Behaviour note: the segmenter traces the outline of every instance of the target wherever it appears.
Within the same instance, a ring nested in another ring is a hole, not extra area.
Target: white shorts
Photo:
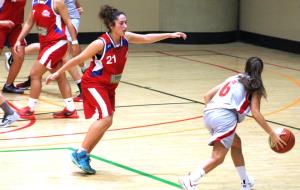
[[[78,34],[80,22],[80,19],[71,19],[72,25],[73,25],[75,29],[77,34]],[[72,39],[67,27],[66,28],[66,33],[65,31],[67,38],[67,40],[71,42],[72,40]]]
[[[237,114],[234,112],[230,110],[226,109],[213,109],[211,110],[205,110],[204,113],[204,120],[206,128],[209,130],[212,136],[209,140],[208,144],[212,146],[215,142],[221,142],[224,146],[225,148],[230,149],[231,146],[235,135],[235,131],[237,124]]]

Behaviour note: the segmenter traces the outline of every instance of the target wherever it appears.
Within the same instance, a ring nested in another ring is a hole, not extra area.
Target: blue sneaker
[[[89,174],[95,174],[96,172],[97,171],[93,169],[90,165],[90,157],[88,156],[86,151],[82,151],[79,153],[77,153],[77,149],[74,151],[73,151],[71,155],[72,161],[75,165],[85,172]]]

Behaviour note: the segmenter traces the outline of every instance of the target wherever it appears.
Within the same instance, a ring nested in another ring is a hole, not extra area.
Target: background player
[[[39,40],[41,48],[38,58],[33,65],[30,74],[31,82],[30,97],[27,106],[19,110],[20,117],[25,118],[32,118],[34,115],[34,109],[41,91],[42,84],[41,83],[42,76],[48,69],[51,73],[61,66],[61,62],[67,50],[67,43],[65,31],[65,24],[68,28],[73,39],[72,44],[73,51],[77,52],[79,47],[75,30],[68,16],[68,12],[63,0],[33,0],[32,9],[21,33],[20,34],[14,47],[16,52],[20,47],[20,43],[29,32],[35,23],[39,33]],[[60,91],[64,99],[65,107],[62,111],[53,114],[54,118],[78,118],[77,112],[71,95],[71,89],[64,74],[57,78],[57,80]]]
[[[78,34],[80,22],[80,16],[83,12],[83,10],[80,4],[79,0],[64,0],[66,6],[67,6],[70,19],[74,28],[77,33]],[[76,102],[82,101],[81,94],[81,76],[78,71],[76,67],[74,67],[69,70],[69,72],[77,86],[79,90],[79,94],[75,97],[72,99]],[[76,52],[72,51],[72,38],[67,28],[66,27],[66,32],[68,43],[67,59],[70,55],[73,57],[77,55],[81,52],[80,48],[76,49],[79,50]],[[33,43],[25,47],[25,54],[28,55],[38,53],[40,49],[40,44],[38,43]],[[28,80],[25,81],[16,85],[17,88],[22,89],[24,90],[29,88],[31,84],[30,76],[29,78],[28,76]],[[12,64],[13,59],[10,52],[6,52],[6,62],[8,66]],[[66,61],[68,60],[64,60],[62,61]]]
[[[20,42],[19,52],[17,54],[13,48],[22,29],[22,24],[24,21],[24,8],[27,0],[4,0],[4,2],[0,8],[0,55],[4,47],[5,43],[8,43],[11,53],[12,51],[12,56],[14,60],[14,64],[9,71],[6,82],[2,90],[3,92],[12,93],[16,93],[20,94],[24,93],[24,90],[19,89],[14,86],[14,82],[21,68],[24,58],[24,47],[26,44],[26,42],[23,38]]]

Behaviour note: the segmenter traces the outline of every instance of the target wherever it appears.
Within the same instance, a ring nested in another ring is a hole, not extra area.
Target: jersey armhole
[[[98,51],[97,54],[100,55],[101,55],[100,62],[102,60],[106,52],[106,44],[105,40],[101,37],[97,38],[103,41],[102,42],[104,43],[103,51],[101,52]]]

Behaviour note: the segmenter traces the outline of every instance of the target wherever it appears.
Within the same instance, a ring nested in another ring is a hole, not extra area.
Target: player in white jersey
[[[245,67],[245,73],[230,77],[220,84],[208,91],[204,98],[206,106],[204,110],[204,120],[205,124],[212,136],[209,141],[209,145],[213,146],[211,157],[190,174],[179,179],[181,186],[186,190],[196,190],[196,186],[201,178],[206,174],[211,171],[223,162],[228,151],[231,149],[231,156],[242,182],[241,190],[250,190],[254,184],[253,180],[247,175],[242,150],[241,140],[235,131],[237,123],[241,122],[246,115],[251,111],[253,117],[268,135],[269,134],[273,142],[275,142],[276,146],[284,146],[285,144],[269,125],[268,125],[260,111],[260,106],[261,96],[266,97],[265,89],[261,78],[261,74],[263,70],[263,63],[261,59],[257,57],[250,57],[247,61]]]

